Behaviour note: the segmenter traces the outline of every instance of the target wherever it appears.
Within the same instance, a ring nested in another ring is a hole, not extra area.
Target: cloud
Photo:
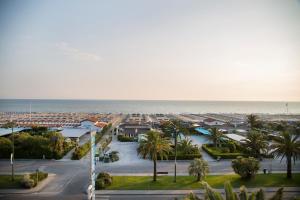
[[[56,47],[60,49],[64,54],[73,58],[86,61],[90,61],[97,62],[101,60],[103,59],[99,56],[95,54],[87,52],[85,52],[79,49],[72,47],[70,47],[68,43],[64,42],[61,42],[56,44]]]

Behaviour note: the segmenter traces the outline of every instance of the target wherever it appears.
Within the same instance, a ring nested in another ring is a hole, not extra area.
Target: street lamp
[[[12,171],[12,181],[14,181],[14,152],[15,154],[14,145],[14,133],[13,128],[14,124],[15,123],[11,122],[12,137],[12,144],[13,142],[12,149],[11,161]]]
[[[12,140],[12,146],[11,161],[11,168],[12,174],[11,178],[13,182],[14,180],[14,155],[15,151],[14,146],[14,129],[13,131],[15,124],[16,126],[15,122],[11,121],[13,120],[11,118],[10,122],[6,123],[3,127],[4,128],[11,128]]]
[[[173,127],[172,128],[174,140],[175,155],[174,162],[174,181],[176,184],[177,174],[177,139],[179,131],[176,126],[171,120],[170,122]]]

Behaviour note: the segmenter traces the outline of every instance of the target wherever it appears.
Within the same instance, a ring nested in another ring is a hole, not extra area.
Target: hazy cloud
[[[59,42],[61,43],[57,43],[56,46],[58,48],[66,55],[76,59],[88,61],[92,61],[97,62],[101,60],[101,57],[95,54],[83,51],[77,48],[71,47],[68,43],[64,42]]]

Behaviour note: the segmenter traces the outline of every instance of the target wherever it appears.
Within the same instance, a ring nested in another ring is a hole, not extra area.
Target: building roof
[[[0,136],[3,136],[11,134],[11,128],[0,128]],[[14,128],[13,131],[14,133],[29,129],[30,128],[26,128],[22,127],[20,128]]]
[[[95,117],[91,117],[87,119],[85,119],[79,122],[81,122],[88,121],[96,123],[98,121]]]
[[[95,126],[102,128],[106,126],[107,125],[109,124],[105,122],[97,122],[96,121]]]
[[[214,122],[218,120],[216,120],[211,118],[208,118],[203,120],[205,122]]]
[[[241,141],[246,139],[246,137],[240,135],[234,134],[226,134],[224,135],[231,139],[238,142],[242,142]]]
[[[62,129],[61,133],[63,136],[64,137],[74,138],[78,138],[85,134],[89,132],[89,129],[83,128],[63,128],[63,131]]]
[[[211,135],[210,131],[207,130],[203,128],[199,127],[198,127],[194,129],[196,130],[196,131],[204,135]]]

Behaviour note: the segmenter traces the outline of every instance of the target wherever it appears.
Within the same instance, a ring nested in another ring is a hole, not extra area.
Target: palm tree
[[[198,182],[203,180],[203,179],[209,171],[208,164],[204,159],[200,158],[195,158],[190,164],[188,168],[189,174],[195,176],[197,176],[197,180]]]
[[[287,178],[292,178],[292,159],[294,162],[299,158],[300,154],[300,142],[298,139],[300,135],[297,135],[290,132],[281,132],[278,136],[273,138],[274,142],[275,143],[271,145],[272,150],[273,148],[272,154],[276,157],[281,157],[281,159],[286,158],[287,166]]]
[[[261,158],[261,153],[262,151],[266,151],[268,146],[268,142],[267,142],[265,137],[262,133],[255,131],[250,131],[248,134],[246,139],[242,140],[244,146],[249,149],[253,157],[260,158]]]
[[[210,128],[211,134],[210,136],[215,146],[216,147],[220,146],[221,137],[223,136],[223,133],[220,131],[215,127],[214,126],[211,130]]]
[[[13,128],[18,125],[14,122],[12,121],[10,122],[9,122],[3,125],[3,128],[11,128],[12,140],[12,149],[11,160],[12,174],[11,178],[13,182],[14,180],[14,159],[15,155],[14,140],[15,139],[14,134]]]
[[[139,146],[137,150],[139,155],[141,155],[144,159],[147,158],[152,160],[153,162],[153,181],[156,181],[157,172],[156,171],[157,160],[158,156],[162,159],[167,158],[168,153],[171,151],[170,141],[168,139],[161,137],[160,132],[150,131],[145,135],[145,139],[140,141],[140,142]]]
[[[247,116],[248,120],[248,124],[250,124],[250,128],[253,129],[257,124],[257,116],[252,114],[251,114]]]
[[[261,189],[260,188],[257,192],[253,192],[249,195],[246,187],[241,185],[239,194],[233,190],[232,186],[231,185],[228,181],[224,183],[225,197],[226,200],[241,200],[248,199],[259,200],[263,200],[267,199],[265,196],[264,191]],[[213,189],[205,182],[203,184],[206,191],[206,199],[211,200],[222,200],[224,199],[221,194]],[[273,199],[279,200],[283,199],[283,188],[279,188],[276,192],[270,199],[271,200],[275,200]]]
[[[180,141],[178,148],[180,151],[186,154],[190,154],[194,153],[194,148],[195,150],[193,143],[192,145],[192,140],[186,137],[185,139],[184,137],[184,139]]]

